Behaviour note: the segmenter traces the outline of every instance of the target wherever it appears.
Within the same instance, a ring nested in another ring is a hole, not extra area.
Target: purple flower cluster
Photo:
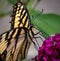
[[[60,34],[56,34],[56,35],[48,38],[44,41],[41,47],[39,47],[38,54],[35,58],[32,59],[35,61],[60,61]]]

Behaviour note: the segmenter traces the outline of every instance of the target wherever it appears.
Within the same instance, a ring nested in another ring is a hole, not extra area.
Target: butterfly
[[[1,61],[16,61],[17,60],[18,61],[20,57],[21,60],[25,59],[28,53],[29,48],[32,42],[34,45],[35,47],[36,45],[36,43],[34,43],[38,41],[36,39],[39,38],[41,39],[40,35],[39,37],[36,37],[37,33],[38,34],[42,35],[41,34],[40,32],[36,32],[35,30],[36,28],[32,25],[28,10],[27,9],[23,3],[21,2],[17,2],[13,7],[13,12],[11,18],[12,18],[10,22],[11,24],[11,29],[7,31],[0,35],[0,57]],[[35,42],[34,40],[35,39]]]

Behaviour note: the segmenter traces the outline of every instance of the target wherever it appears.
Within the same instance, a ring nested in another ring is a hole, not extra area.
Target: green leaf
[[[27,0],[27,2],[30,2],[32,0]]]
[[[38,28],[39,31],[41,31],[42,28],[42,31],[44,31],[46,34],[51,35],[52,34],[60,33],[60,15],[57,15],[57,14],[51,14],[51,13],[48,13],[48,14],[42,14],[40,13],[40,15],[39,15],[39,11],[33,10],[30,12],[31,22],[34,24],[35,27]],[[32,14],[35,17],[35,19],[34,18],[32,18]],[[39,16],[38,15],[39,15]],[[37,17],[38,16],[38,17]]]
[[[30,9],[31,9],[33,1],[34,0],[28,0],[27,3],[28,3],[27,8]]]
[[[8,0],[9,3],[13,5],[18,1],[16,0]]]

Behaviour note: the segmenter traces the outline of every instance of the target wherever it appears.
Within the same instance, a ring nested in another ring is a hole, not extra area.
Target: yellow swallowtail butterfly
[[[35,35],[36,35],[40,32],[36,33],[35,33],[34,29],[36,29],[32,26],[29,14],[27,9],[24,5],[23,3],[19,2],[17,2],[13,7],[13,11],[11,23],[11,29],[9,31],[5,32],[4,33],[0,35],[0,57],[1,61],[16,61],[17,60],[18,61],[18,58],[21,58],[22,60],[25,58],[26,58],[29,48],[32,42],[35,46],[36,45],[34,40],[33,42],[33,39],[37,40],[35,39],[37,38],[42,38],[39,36],[40,37],[35,37]]]

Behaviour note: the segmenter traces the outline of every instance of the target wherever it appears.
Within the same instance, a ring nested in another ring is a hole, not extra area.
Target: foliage
[[[15,4],[17,1],[18,0],[6,0],[11,4]]]
[[[60,23],[60,15],[54,14],[53,13],[51,14],[52,13],[44,14],[44,13],[35,10],[31,10],[30,16],[31,16],[31,19],[32,19],[31,21],[32,21],[33,24],[34,24],[34,26],[36,26],[36,28],[38,28],[38,30],[42,30],[40,28],[42,28],[44,30],[44,32],[46,32],[47,34],[52,35],[52,34],[60,33],[60,27],[59,26],[60,26],[59,22]],[[34,16],[32,17],[32,16]],[[35,17],[33,18],[33,17]],[[33,13],[32,12],[33,12]],[[39,25],[38,24],[39,24]]]

